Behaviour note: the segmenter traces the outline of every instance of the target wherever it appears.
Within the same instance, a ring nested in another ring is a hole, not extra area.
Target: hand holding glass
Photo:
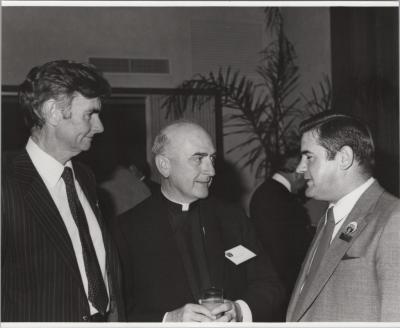
[[[200,296],[199,303],[200,304],[204,306],[211,311],[215,308],[224,303],[223,294],[223,289],[214,287],[212,287],[202,291]],[[223,313],[219,313],[221,314],[218,314],[217,318],[221,317]]]

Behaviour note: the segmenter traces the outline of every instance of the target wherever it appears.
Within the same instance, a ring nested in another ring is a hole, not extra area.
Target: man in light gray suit
[[[374,146],[369,129],[365,124],[350,116],[339,114],[321,113],[302,123],[300,127],[302,135],[301,145],[302,159],[296,171],[303,173],[307,183],[306,196],[330,202],[328,210],[319,223],[316,234],[304,262],[288,307],[287,321],[400,321],[400,201],[384,190],[372,176],[374,161]]]

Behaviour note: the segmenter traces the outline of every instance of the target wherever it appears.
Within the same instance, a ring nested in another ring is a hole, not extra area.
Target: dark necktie
[[[327,211],[325,224],[323,228],[322,234],[318,244],[308,273],[306,279],[305,284],[303,287],[302,293],[306,293],[305,292],[306,287],[313,283],[316,274],[323,258],[330,245],[331,239],[335,225],[335,221],[333,211],[333,205]]]
[[[70,167],[65,167],[62,176],[65,183],[68,201],[72,215],[79,231],[79,235],[81,243],[85,269],[88,281],[88,298],[92,305],[102,314],[106,313],[108,302],[108,297],[106,288],[98,261],[89,231],[87,220],[83,209],[78,197],[74,182],[72,171]]]

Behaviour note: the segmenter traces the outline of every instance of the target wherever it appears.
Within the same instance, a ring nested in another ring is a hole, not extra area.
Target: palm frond
[[[332,89],[331,82],[328,76],[324,75],[322,80],[319,84],[319,92],[312,86],[311,93],[311,98],[306,97],[303,93],[301,95],[305,103],[305,110],[308,115],[313,115],[322,111],[327,111],[331,110],[332,102]]]
[[[275,31],[276,29],[280,28],[281,25],[283,20],[280,8],[278,7],[269,7],[264,9],[265,18],[266,24],[266,29]]]
[[[230,148],[227,153],[238,152],[238,163],[244,167],[248,166],[251,170],[255,169],[256,177],[269,176],[276,165],[276,158],[298,141],[298,136],[294,128],[296,121],[304,115],[305,110],[309,113],[330,109],[332,98],[330,79],[326,75],[316,88],[312,88],[310,99],[303,94],[296,95],[300,76],[299,68],[296,64],[297,57],[294,46],[285,35],[283,18],[280,8],[276,7],[264,8],[266,30],[274,36],[264,49],[260,51],[261,59],[260,64],[255,69],[262,81],[256,83],[230,66],[224,68],[220,67],[216,72],[210,72],[206,74],[196,74],[190,79],[183,82],[178,88],[189,91],[183,95],[174,95],[167,97],[162,106],[167,108],[168,115],[180,116],[186,110],[201,110],[202,106],[209,101],[211,96],[205,96],[199,93],[191,94],[190,90],[219,93],[221,107],[231,109],[230,113],[223,116],[225,131],[224,136],[237,136],[240,141]],[[300,106],[301,99],[305,103],[304,108]]]

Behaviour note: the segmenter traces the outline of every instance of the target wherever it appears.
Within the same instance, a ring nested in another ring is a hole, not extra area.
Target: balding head
[[[206,136],[205,137],[211,140],[211,139],[208,133],[199,125],[193,122],[189,121],[182,121],[184,120],[174,122],[164,127],[155,138],[152,149],[154,156],[160,154],[165,155],[169,152],[176,150],[176,147],[180,145],[184,139],[195,135],[198,137]]]
[[[161,175],[162,190],[170,199],[183,203],[188,203],[208,196],[208,188],[215,174],[214,167],[215,149],[210,136],[201,126],[195,123],[186,121],[178,121],[167,126],[156,136],[152,150],[155,155],[155,163]]]

